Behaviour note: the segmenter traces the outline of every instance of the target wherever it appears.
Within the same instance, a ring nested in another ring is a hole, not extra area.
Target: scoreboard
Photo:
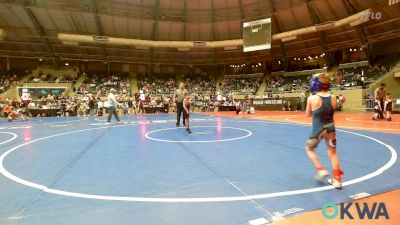
[[[246,52],[263,50],[272,48],[271,47],[271,18],[265,18],[267,19],[255,20],[257,21],[244,22],[243,25],[243,51]]]

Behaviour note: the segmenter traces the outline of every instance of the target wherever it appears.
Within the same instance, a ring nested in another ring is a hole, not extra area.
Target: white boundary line
[[[46,123],[36,124],[34,125],[41,125],[45,124],[44,125],[48,124],[52,124],[65,123],[75,122],[89,120],[89,117],[85,117],[81,119],[71,120],[62,121],[54,122],[50,122]]]
[[[297,115],[264,115],[266,116],[261,116],[249,117],[252,119],[267,118],[279,118],[283,117],[284,118],[290,118],[299,116]]]
[[[212,114],[214,115],[205,114],[196,112],[191,113],[193,114],[206,116],[204,115],[208,115],[205,117],[201,117],[196,119],[207,119],[215,117],[217,115]],[[172,114],[176,116],[176,112],[175,114]]]
[[[18,124],[17,126],[10,126],[14,128],[14,129],[17,128],[27,128],[27,127],[31,128],[36,126],[40,126],[53,124],[66,123],[76,122],[88,120],[90,118],[86,117],[85,118],[73,120],[60,121],[54,122],[46,122],[40,123],[40,121],[41,120],[28,121],[30,120],[26,121],[25,120],[26,124],[22,125]],[[39,123],[30,123],[28,122],[39,122]],[[10,127],[5,127],[4,129],[11,127],[9,126]],[[12,125],[14,124],[9,124]],[[43,121],[42,119],[41,121]]]
[[[366,119],[363,117],[355,117],[353,118],[347,118],[344,120],[355,122],[361,122],[370,123],[383,124],[387,124],[400,123],[400,122],[392,121],[388,122],[376,121],[372,121],[370,117],[370,120],[358,120],[361,118]]]
[[[400,131],[400,129],[381,128],[374,128],[362,127],[346,126],[336,126],[336,127],[344,129],[355,129],[366,130],[370,130],[375,131],[373,130],[390,131]],[[296,124],[300,124],[307,125],[311,126],[311,124],[306,123],[298,121],[292,120],[290,118],[286,117],[285,120],[289,122],[295,123]]]
[[[192,132],[191,136],[192,135],[207,135],[215,133],[216,132],[209,131],[206,131],[202,132]]]
[[[14,133],[8,132],[0,132],[1,135],[1,133],[5,134],[9,134],[13,136],[12,138],[2,142],[0,142],[0,145],[2,145],[12,141],[18,137],[18,135]]]
[[[140,197],[115,196],[99,195],[79,193],[60,190],[49,188],[43,185],[31,182],[18,177],[7,171],[4,167],[4,159],[11,153],[21,147],[32,143],[64,135],[100,129],[108,128],[110,127],[98,127],[100,128],[95,128],[80,130],[53,135],[37,139],[17,146],[7,151],[0,156],[0,173],[12,180],[23,185],[38,189],[44,192],[66,196],[79,198],[100,200],[115,201],[140,202],[174,203],[193,203],[216,202],[246,201],[250,200],[263,199],[286,196],[296,195],[319,192],[334,189],[334,186],[328,186],[288,191],[278,192],[263,194],[243,196],[196,198],[162,198]],[[391,154],[390,160],[380,168],[373,172],[358,178],[344,182],[342,186],[347,186],[362,182],[377,176],[387,170],[395,164],[397,160],[397,153],[393,147],[379,140],[369,136],[353,132],[342,130],[337,130],[339,131],[355,135],[369,139],[382,145],[388,149]],[[268,121],[240,121],[243,122],[251,122],[272,123],[289,125],[306,126],[301,124],[293,124]]]
[[[142,116],[146,116],[147,118],[145,119],[150,121],[151,117],[155,117],[153,121],[157,123],[157,122],[162,121],[172,122],[176,122],[176,118],[173,120],[170,118],[157,118],[156,115],[152,116],[152,114],[141,114]],[[211,115],[209,116],[197,118],[193,118],[193,120],[199,120],[199,121],[203,120],[207,120],[211,118],[215,117],[215,115]],[[107,120],[105,116],[101,117],[98,117],[93,120],[101,122],[106,122]],[[124,115],[124,117],[129,118],[135,117],[135,119],[139,119],[139,117],[137,117],[141,115]],[[176,116],[176,114],[159,114],[162,115],[167,115],[165,116],[172,115],[176,117]],[[200,115],[204,115],[206,114],[195,113],[194,114]],[[128,121],[130,121],[129,119]]]
[[[151,137],[150,138],[150,134],[161,131],[169,130],[184,129],[183,127],[177,127],[175,128],[171,128],[159,129],[151,131],[145,134],[145,137],[148,139],[155,141],[173,143],[206,143],[223,142],[237,140],[246,138],[252,135],[252,132],[248,130],[240,128],[230,127],[219,127],[222,129],[232,129],[239,130],[247,132],[247,135],[242,136],[240,137],[225,139],[210,140],[198,141],[193,141],[187,140],[189,141],[169,140],[159,139]],[[210,127],[217,128],[217,126],[194,126],[191,128],[200,127]]]

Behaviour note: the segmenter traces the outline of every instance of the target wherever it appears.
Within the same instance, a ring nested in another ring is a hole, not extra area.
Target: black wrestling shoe
[[[387,119],[388,122],[392,121],[392,118],[390,117],[388,118]]]
[[[181,125],[178,123],[176,123],[176,127],[179,127]]]
[[[186,131],[189,135],[190,134],[192,133],[190,129],[188,128],[187,127]]]

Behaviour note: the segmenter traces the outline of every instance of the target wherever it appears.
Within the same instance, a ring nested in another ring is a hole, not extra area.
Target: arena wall
[[[17,97],[17,91],[15,86],[2,93],[1,92],[0,99],[3,100],[4,100],[8,98],[8,99],[12,99],[16,97]]]
[[[365,111],[365,107],[363,105],[363,93],[364,93],[362,89],[356,89],[352,90],[336,90],[332,91],[333,94],[337,96],[341,94],[345,97],[346,100],[343,106],[343,111],[350,112],[361,112]]]
[[[396,77],[394,77],[394,73],[399,72],[400,72],[400,63],[399,63],[388,73],[384,76],[376,81],[370,85],[367,91],[367,93],[369,93],[374,92],[374,91],[381,83],[385,83],[387,92],[391,94],[392,98],[400,98],[400,78]]]
[[[333,90],[332,93],[333,94],[337,96],[341,94],[346,98],[346,103],[345,101],[344,106],[343,111],[352,112],[360,112],[365,110],[363,104],[363,93],[364,93],[362,89],[355,89],[351,90]],[[280,96],[284,98],[295,97],[300,97],[301,93],[299,92],[297,93],[288,93],[280,94]]]

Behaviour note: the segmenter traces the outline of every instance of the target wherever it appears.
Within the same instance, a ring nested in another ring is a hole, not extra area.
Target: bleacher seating
[[[130,96],[131,94],[129,75],[128,73],[123,73],[90,73],[86,74],[86,78],[82,84],[77,90],[78,94],[92,93],[96,93],[102,96],[106,95],[109,89],[114,88],[118,94],[121,94]]]
[[[77,78],[77,76],[76,75],[68,74],[60,76],[55,76],[51,74],[48,74],[41,73],[37,74],[34,74],[30,76],[26,82],[31,83],[44,83],[42,82],[49,83],[67,83],[72,82],[72,83],[76,82]]]
[[[270,93],[291,92],[300,92],[307,88],[308,82],[311,76],[311,74],[307,75],[293,76],[289,76],[283,77],[285,76],[271,77],[267,78],[267,87],[265,95],[267,95]]]
[[[24,77],[26,76],[26,72],[28,71],[0,71],[0,94],[8,90],[12,85],[14,82],[14,84],[18,82]]]
[[[214,77],[210,76],[200,76],[195,75],[191,76],[186,76],[185,79],[185,86],[188,91],[193,94],[199,96],[208,96],[215,95],[216,86],[216,82]]]
[[[387,64],[382,64],[378,63],[374,65],[370,66],[364,66],[352,67],[338,70],[334,77],[333,83],[331,87],[333,89],[342,89],[361,88],[365,88],[369,84],[375,80],[386,74],[394,64],[395,64],[396,60],[386,60]],[[312,75],[312,73],[306,75],[290,76],[285,76],[271,77],[267,78],[267,87],[265,95],[268,95],[272,93],[293,92],[300,92],[306,90],[308,87],[308,82]]]
[[[151,75],[151,76],[145,73],[142,73],[137,76],[138,86],[139,90],[147,90],[150,96],[170,96],[173,94],[177,87],[177,82],[175,76],[173,75],[168,74],[164,75]]]
[[[262,83],[263,79],[262,77],[250,78],[252,77],[225,77],[224,81],[220,85],[221,90],[224,95],[228,94],[229,95],[235,94],[248,95],[255,95],[260,87]]]

